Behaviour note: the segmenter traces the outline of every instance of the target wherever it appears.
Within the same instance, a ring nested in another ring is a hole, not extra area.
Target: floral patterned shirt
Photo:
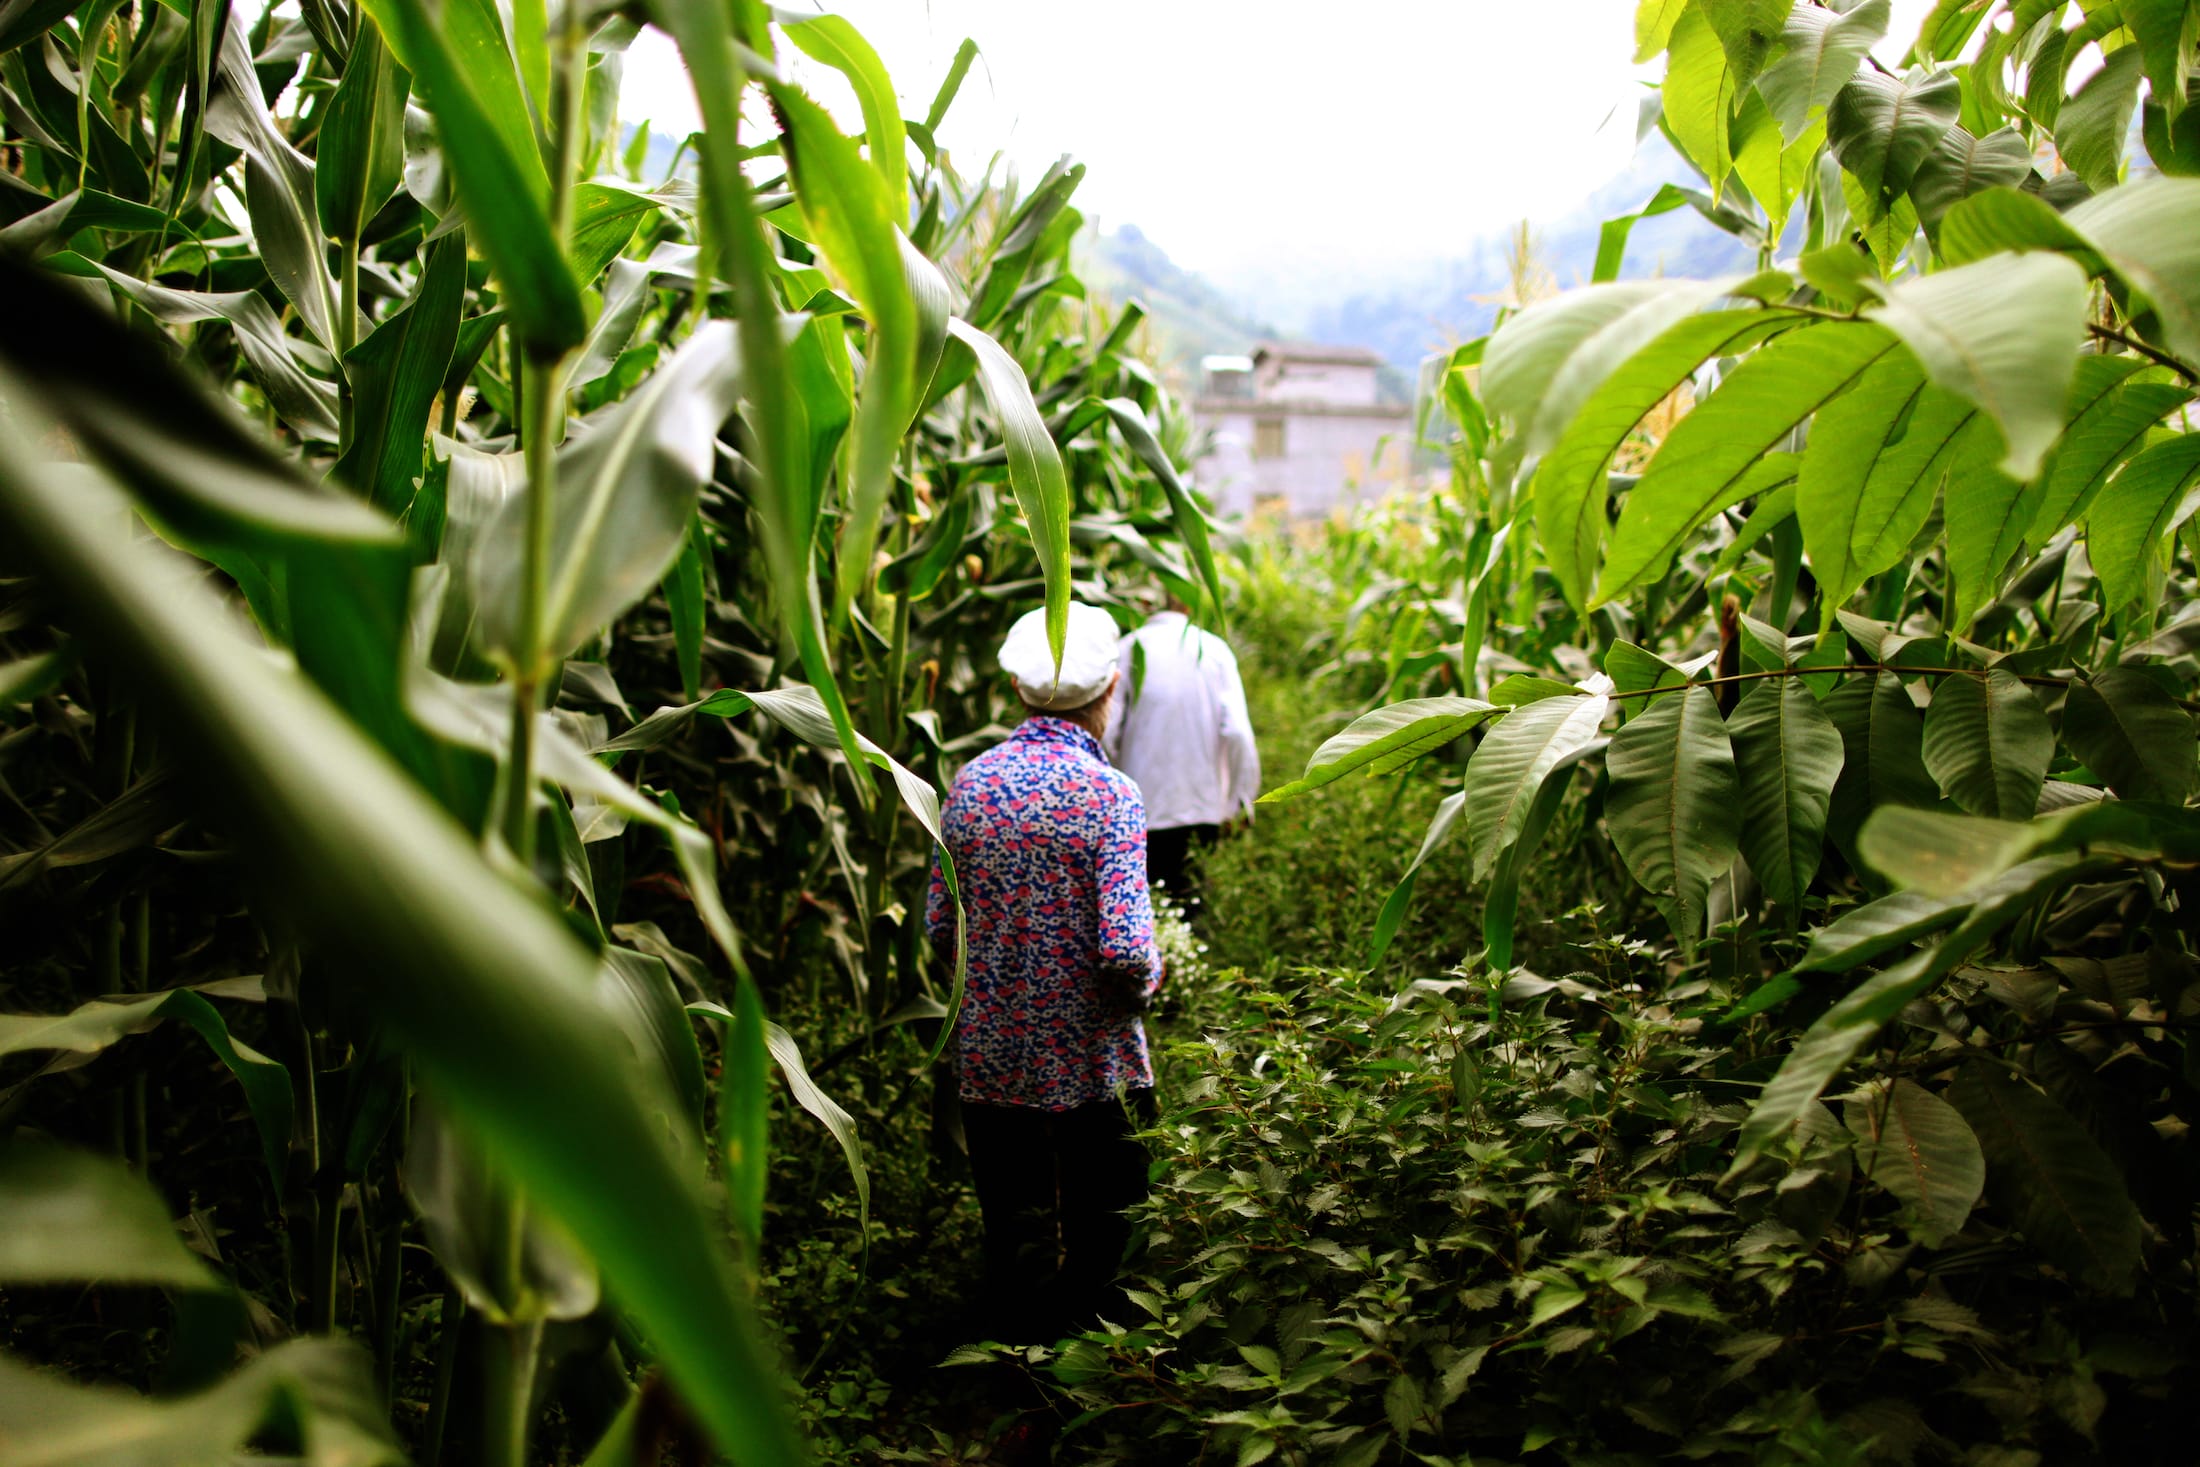
[[[969,1102],[1066,1110],[1153,1083],[1145,1033],[1131,1002],[1155,992],[1161,978],[1146,871],[1145,811],[1138,785],[1106,762],[1097,739],[1072,722],[1034,713],[1003,743],[974,759],[957,774],[943,813],[944,840],[953,857],[968,924],[968,977],[958,1029],[961,1098]],[[936,861],[926,910],[928,931],[943,948],[953,942],[954,914]]]

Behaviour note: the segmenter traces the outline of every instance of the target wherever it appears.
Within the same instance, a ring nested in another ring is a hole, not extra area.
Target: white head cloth
[[[1000,668],[1016,679],[1023,702],[1038,710],[1074,709],[1089,704],[1105,692],[1116,669],[1120,636],[1114,620],[1100,608],[1074,601],[1068,608],[1068,625],[1058,674],[1048,643],[1044,607],[1035,609],[1015,621],[999,651]]]

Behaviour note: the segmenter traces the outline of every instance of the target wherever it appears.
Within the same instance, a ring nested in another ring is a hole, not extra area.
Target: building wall
[[[1378,401],[1377,368],[1372,364],[1352,364],[1272,358],[1262,361],[1258,370],[1257,395],[1265,400],[1314,402],[1352,406],[1374,406]]]
[[[1282,411],[1263,411],[1259,403],[1217,412],[1202,402],[1198,415],[1201,426],[1211,431],[1210,450],[1194,467],[1194,480],[1212,498],[1219,513],[1240,515],[1276,502],[1293,516],[1319,516],[1364,497],[1373,497],[1402,480],[1407,459],[1409,421],[1405,409],[1374,407],[1365,412],[1292,412],[1286,404],[1275,404]],[[1284,453],[1274,458],[1256,457],[1257,419],[1283,422]]]

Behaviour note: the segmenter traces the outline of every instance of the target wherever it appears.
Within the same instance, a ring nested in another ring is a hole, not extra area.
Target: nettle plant
[[[1433,694],[1379,706],[1320,749],[1281,800],[1355,773],[1390,774],[1474,735],[1415,867],[1460,837],[1486,894],[1484,961],[1496,978],[1512,967],[1522,874],[1561,809],[1583,808],[1662,917],[1680,961],[1707,963],[1723,1023],[1752,1026],[1779,1060],[1739,1133],[1734,1172],[1840,1124],[1818,1097],[1858,1059],[1883,1103],[1864,1133],[1874,1181],[1915,1205],[1919,1241],[1955,1238],[1985,1187],[1995,1228],[2013,1227],[2072,1279],[2106,1292],[2191,1286],[2190,1212],[2151,1196],[2159,1164],[2189,1193],[2190,1159],[2156,1148],[2193,1114],[2195,977],[2188,863],[2195,850],[2195,559],[2200,447],[2187,413],[2200,381],[2200,184],[2189,100],[2200,8],[2182,4],[1942,3],[1896,71],[1871,58],[1887,6],[1648,0],[1637,19],[1640,56],[1667,58],[1654,124],[1704,176],[1704,189],[1664,188],[1642,213],[1690,206],[1755,249],[1759,270],[1718,280],[1619,279],[1634,215],[1607,225],[1595,283],[1527,306],[1426,372],[1429,408],[1449,417],[1453,491],[1438,524],[1446,574],[1396,605],[1385,689]],[[1411,872],[1377,921],[1376,959],[1410,899]],[[2125,157],[2136,116],[2147,152]]]
[[[767,1117],[775,1068],[868,1198],[856,1127],[806,1073],[798,1040],[765,1020],[766,993],[845,1017],[811,1038],[921,1066],[945,1044],[962,979],[918,934],[941,777],[997,706],[974,661],[1011,616],[1043,597],[1058,638],[1069,596],[1154,577],[1214,604],[1207,521],[1176,473],[1187,429],[1136,347],[1139,311],[1089,304],[1069,262],[1080,169],[1063,162],[1030,187],[959,174],[934,137],[976,52],[967,42],[921,120],[909,117],[871,46],[841,18],[673,1],[652,7],[309,0],[298,11],[108,1],[7,7],[0,34],[0,534],[10,579],[0,623],[0,885],[7,1131],[0,1183],[12,1239],[0,1286],[159,1285],[175,1307],[73,1293],[9,1343],[165,1390],[157,1400],[76,1385],[0,1360],[0,1435],[22,1452],[70,1455],[89,1421],[142,1441],[279,1449],[325,1460],[521,1460],[539,1423],[558,1433],[541,1451],[613,1456],[683,1432],[758,1462],[806,1455],[752,1297],[769,1217]],[[706,123],[658,178],[616,118],[622,52],[645,22],[679,42]],[[864,131],[852,137],[799,84],[799,66],[836,70],[854,90]]]

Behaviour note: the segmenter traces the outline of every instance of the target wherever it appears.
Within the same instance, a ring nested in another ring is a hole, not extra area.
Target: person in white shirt
[[[1147,814],[1149,875],[1190,911],[1199,907],[1193,856],[1216,839],[1222,827],[1248,813],[1261,788],[1259,757],[1235,656],[1224,640],[1191,624],[1182,601],[1173,601],[1124,639],[1105,747],[1113,763],[1137,782],[1144,796]]]

